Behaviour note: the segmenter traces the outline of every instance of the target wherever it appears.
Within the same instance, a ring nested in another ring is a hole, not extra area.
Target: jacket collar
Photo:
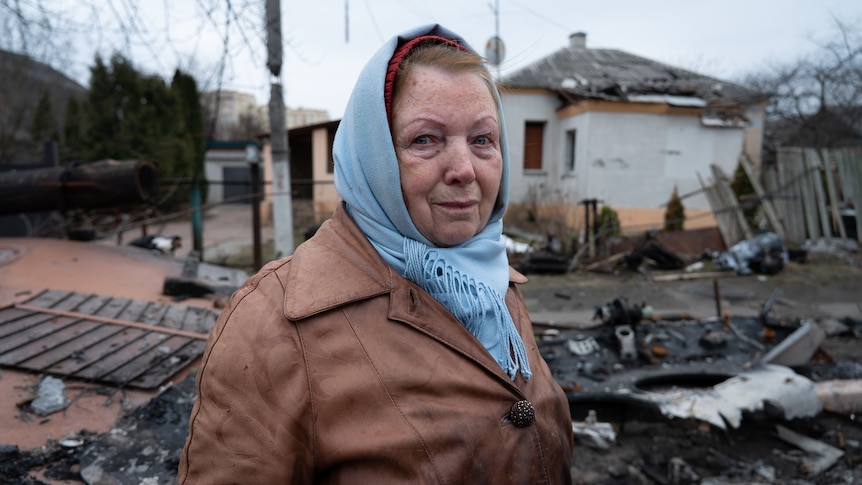
[[[377,252],[348,214],[344,206],[340,204],[331,218],[322,224],[313,238],[314,244],[300,244],[291,257],[291,263],[287,265],[288,273],[284,279],[285,288],[284,313],[289,319],[297,320],[347,304],[391,292],[396,288],[404,285],[406,281],[394,272],[390,266],[384,262]],[[524,284],[528,279],[510,267],[509,274],[510,283]],[[314,298],[290,298],[294,295],[314,295]]]

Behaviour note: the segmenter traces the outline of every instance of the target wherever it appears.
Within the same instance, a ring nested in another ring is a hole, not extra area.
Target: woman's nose
[[[465,185],[474,181],[476,177],[475,169],[473,164],[474,160],[468,143],[464,139],[454,143],[449,142],[449,152],[447,158],[447,167],[444,176],[446,184],[458,184]]]

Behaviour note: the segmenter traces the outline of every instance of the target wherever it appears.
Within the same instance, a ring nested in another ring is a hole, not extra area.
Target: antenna
[[[493,11],[495,19],[495,35],[487,41],[485,51],[485,56],[490,64],[496,67],[497,75],[498,79],[500,76],[500,66],[505,55],[505,47],[499,33],[499,0],[495,0],[493,5],[489,4],[489,6]]]
[[[500,34],[499,30],[499,0],[495,0],[494,12],[495,18],[495,35],[498,39]]]
[[[348,3],[349,5],[349,0],[345,0],[345,43],[349,43],[349,8]]]

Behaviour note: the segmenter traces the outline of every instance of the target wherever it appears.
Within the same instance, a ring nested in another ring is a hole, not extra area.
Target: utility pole
[[[271,76],[271,96],[269,106],[271,151],[273,171],[273,222],[275,250],[278,258],[292,254],[294,250],[292,202],[292,192],[287,134],[285,123],[285,105],[282,93],[281,77],[282,57],[282,42],[280,0],[266,0],[265,14],[268,58],[267,63]]]
[[[495,0],[495,4],[488,4],[494,14],[495,24],[495,29],[494,36],[490,38],[486,44],[485,55],[491,65],[495,66],[496,72],[496,77],[499,79],[501,75],[500,72],[500,65],[502,64],[505,53],[505,48],[502,40],[500,36],[499,16],[499,0]]]

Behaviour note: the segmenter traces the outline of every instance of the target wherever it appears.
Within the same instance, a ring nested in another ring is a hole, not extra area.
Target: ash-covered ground
[[[788,419],[782,410],[768,403],[761,410],[744,413],[739,427],[720,427],[692,418],[647,419],[634,413],[603,422],[613,433],[613,440],[577,439],[571,468],[575,484],[849,484],[862,483],[862,424],[856,414],[824,410],[813,416]],[[194,373],[144,405],[128,412],[111,431],[97,435],[82,429],[75,444],[51,439],[44,446],[27,450],[0,444],[0,483],[15,485],[44,483],[139,484],[175,483],[179,457],[187,432],[188,418],[194,398]],[[862,323],[850,317],[841,319],[829,311],[862,301],[862,269],[857,258],[826,256],[810,258],[805,264],[790,263],[780,274],[766,278],[756,276],[721,279],[722,302],[734,313],[758,308],[780,287],[781,295],[770,311],[773,318],[791,323],[807,319],[833,328],[809,363],[793,367],[795,372],[813,382],[840,379],[858,383],[862,377]],[[639,274],[600,275],[580,272],[553,276],[533,275],[523,290],[529,306],[541,307],[545,311],[586,313],[617,298],[646,302],[657,310],[678,308],[684,302],[699,298],[707,305],[714,292],[714,282],[697,280],[657,283]],[[844,324],[844,330],[835,330],[835,323]]]

